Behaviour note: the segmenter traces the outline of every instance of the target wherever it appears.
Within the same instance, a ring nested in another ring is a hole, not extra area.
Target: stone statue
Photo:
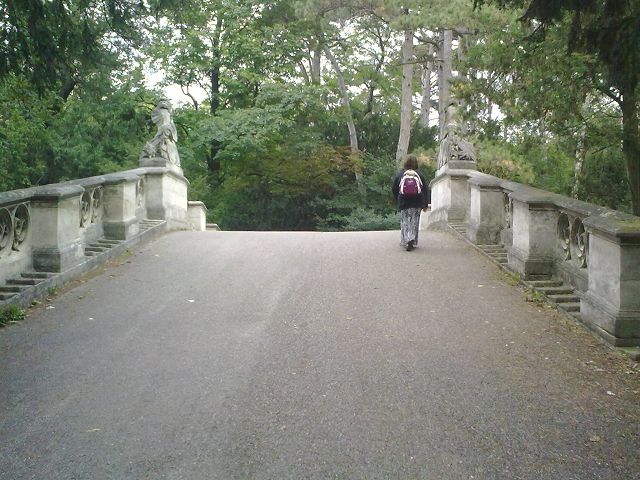
[[[146,159],[162,159],[180,168],[180,159],[176,144],[177,140],[177,130],[172,119],[173,110],[170,101],[165,98],[161,99],[151,115],[152,120],[158,128],[156,135],[152,140],[146,143],[140,156],[141,162]]]
[[[442,167],[446,164],[453,161],[476,162],[475,152],[472,144],[463,138],[462,129],[461,127],[462,123],[456,104],[452,102],[446,110],[446,118],[443,136],[440,144],[440,148],[438,156],[438,169]]]

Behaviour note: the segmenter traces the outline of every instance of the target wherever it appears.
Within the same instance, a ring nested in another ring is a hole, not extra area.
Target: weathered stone
[[[207,208],[203,202],[195,201],[188,201],[188,214],[189,222],[193,230],[200,231],[206,231],[206,216]]]
[[[125,240],[137,234],[139,230],[139,224],[136,215],[136,187],[139,177],[136,173],[127,172],[126,173],[116,174],[106,176],[104,184],[104,214],[103,227],[105,236],[112,239]]]
[[[640,346],[640,218],[610,211],[598,216],[586,218],[583,223],[590,231],[588,291],[582,298],[581,305],[583,320],[611,342],[620,346]]]
[[[499,242],[501,230],[505,227],[504,208],[504,194],[502,188],[498,179],[493,177],[475,176],[471,176],[468,182],[470,186],[470,199],[469,216],[467,224],[467,237],[473,242],[477,244],[495,244]]]
[[[60,272],[73,266],[80,262],[83,256],[83,251],[80,236],[80,199],[84,191],[83,187],[70,185],[64,186],[52,186],[36,188],[31,198],[31,219],[32,223],[31,242],[34,269],[39,271]]]
[[[139,162],[141,167],[167,167],[172,169],[181,174],[180,159],[176,144],[178,139],[177,130],[174,124],[172,117],[173,110],[169,99],[161,99],[151,115],[152,120],[156,125],[158,129],[154,138],[145,145],[141,154]]]

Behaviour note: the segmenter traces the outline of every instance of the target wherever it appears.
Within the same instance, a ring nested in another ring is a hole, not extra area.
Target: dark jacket
[[[403,168],[395,177],[393,182],[392,191],[398,206],[398,210],[402,210],[410,208],[426,208],[430,201],[430,193],[427,182],[425,180],[424,176],[419,172],[417,172],[422,182],[422,190],[420,195],[409,197],[404,197],[400,192],[400,182],[405,171]]]

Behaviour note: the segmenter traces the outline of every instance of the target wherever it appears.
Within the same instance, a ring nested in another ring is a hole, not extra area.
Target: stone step
[[[0,286],[0,293],[19,293],[28,287],[21,285],[3,285],[5,286]]]
[[[488,252],[488,255],[494,258],[500,259],[501,258],[507,259],[508,255],[504,252]]]
[[[47,272],[24,272],[19,275],[24,278],[45,279],[50,278],[56,275],[55,273]]]
[[[112,247],[121,243],[121,241],[117,240],[100,239],[95,243],[91,245],[102,246]]]
[[[541,287],[557,287],[562,286],[563,282],[559,280],[533,280],[529,281],[525,282],[532,287],[536,288]]]
[[[533,281],[548,280],[552,280],[551,275],[545,274],[530,274],[526,276],[526,281]]]
[[[97,246],[93,244],[86,247],[85,248],[85,253],[88,252],[95,252],[100,253],[109,250],[109,247],[101,246]]]
[[[9,285],[35,285],[42,282],[45,279],[29,278],[11,278],[13,279],[9,279],[5,282]]]
[[[562,285],[561,286],[557,286],[537,287],[537,289],[546,295],[574,294],[574,290],[571,286]]]
[[[565,311],[573,313],[574,312],[580,312],[580,303],[578,302],[570,302],[568,303],[561,303],[562,307]]]
[[[8,300],[9,299],[15,296],[15,293],[0,293],[0,301]]]
[[[550,302],[561,304],[570,303],[576,303],[580,302],[580,296],[573,294],[560,294],[556,295],[546,295]]]
[[[507,253],[507,251],[503,248],[487,249],[483,248],[482,251],[489,254],[502,254],[506,255]]]

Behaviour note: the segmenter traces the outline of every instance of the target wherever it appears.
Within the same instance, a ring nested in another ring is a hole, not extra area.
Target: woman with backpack
[[[408,251],[414,250],[418,243],[419,226],[421,210],[427,208],[428,204],[428,187],[423,176],[418,171],[418,165],[417,158],[412,155],[408,155],[404,161],[403,168],[395,177],[393,182],[392,191],[397,202],[398,208],[400,212],[401,246]]]

